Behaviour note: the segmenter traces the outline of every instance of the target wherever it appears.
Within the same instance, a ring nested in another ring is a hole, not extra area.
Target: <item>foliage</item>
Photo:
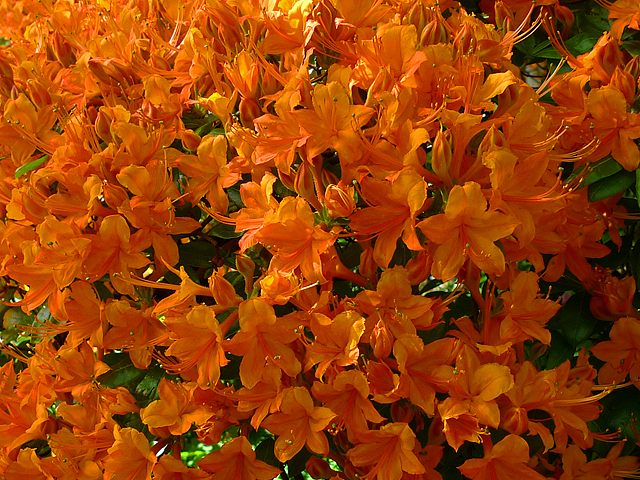
[[[457,478],[556,480],[639,477],[640,318],[636,296],[640,266],[639,218],[640,44],[638,0],[559,1],[301,0],[74,1],[23,0],[0,3],[0,100],[0,268],[2,294],[0,344],[0,477],[43,479],[166,479],[377,478],[381,480]]]

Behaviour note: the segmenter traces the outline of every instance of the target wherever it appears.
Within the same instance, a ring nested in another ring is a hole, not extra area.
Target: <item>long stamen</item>
[[[617,443],[620,439],[621,428],[618,428],[615,432],[605,433],[607,432],[601,433],[591,432],[590,435],[594,438],[600,441],[610,443]]]
[[[591,141],[576,151],[562,154],[550,154],[551,159],[565,162],[572,162],[579,161],[589,156],[595,152],[602,142],[598,138],[594,137]]]
[[[597,401],[603,398],[613,391],[615,388],[608,388],[598,394],[589,396],[587,397],[571,399],[554,399],[553,402],[554,406],[560,407],[567,406],[571,406],[582,405],[592,403]]]
[[[563,67],[567,60],[564,56],[552,72],[548,72],[547,76],[543,83],[537,88],[536,92],[540,98],[551,92],[551,90],[557,85],[557,83],[551,87],[547,88],[552,80],[558,74],[559,70]]]
[[[532,4],[529,11],[525,16],[520,25],[513,31],[508,33],[502,40],[501,44],[506,46],[512,43],[514,45],[524,40],[533,34],[542,24],[542,15],[540,14],[529,28],[523,32],[522,32],[529,21],[536,4]]]

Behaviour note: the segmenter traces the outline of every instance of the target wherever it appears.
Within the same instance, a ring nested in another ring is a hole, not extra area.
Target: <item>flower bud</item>
[[[526,409],[514,406],[503,411],[501,409],[501,416],[502,420],[500,426],[509,432],[517,435],[521,435],[529,429],[529,421]]]
[[[280,179],[282,183],[287,189],[291,191],[295,191],[295,173],[291,171],[290,172],[289,174],[279,171],[278,173]],[[291,173],[294,173],[292,177]]]
[[[72,61],[73,52],[70,44],[58,33],[56,31],[52,35],[52,43],[54,52],[56,57],[61,64],[66,68],[67,68],[71,65]]]
[[[99,138],[107,143],[114,142],[114,139],[111,133],[111,120],[108,115],[103,112],[104,111],[99,111],[96,118],[95,125],[96,132]]]
[[[635,56],[624,66],[624,71],[630,74],[636,83],[640,74],[640,57]]]
[[[338,473],[331,469],[330,465],[324,460],[317,457],[311,457],[306,463],[306,471],[312,478],[317,479],[328,479]]]
[[[593,63],[594,70],[591,76],[592,87],[594,81],[604,84],[608,84],[613,73],[617,67],[624,67],[624,58],[618,42],[614,39],[611,38],[598,49],[596,45],[596,54]]]
[[[262,296],[267,297],[278,304],[286,304],[290,298],[297,294],[299,290],[297,277],[293,274],[284,274],[276,270],[274,270],[260,280],[261,294]]]
[[[408,23],[415,26],[418,32],[422,31],[427,24],[432,20],[432,15],[430,9],[422,2],[416,2],[410,10],[407,16]]]
[[[394,338],[383,320],[379,320],[373,330],[370,337],[370,343],[373,349],[373,353],[376,358],[386,358],[390,355],[393,346]]]
[[[502,148],[506,145],[506,141],[503,133],[499,129],[492,125],[482,140],[478,148],[478,157],[482,158],[483,154],[488,153],[497,148]]]
[[[156,53],[151,53],[149,62],[150,61],[151,65],[154,69],[167,71],[171,71],[172,67],[168,61]]]
[[[218,305],[227,306],[237,306],[240,302],[240,297],[238,297],[232,284],[219,273],[214,273],[209,278],[209,286],[215,300]]]
[[[354,188],[350,186],[346,187],[342,185],[330,185],[326,188],[325,195],[325,206],[327,207],[329,214],[332,218],[341,217],[349,217],[355,209]]]
[[[616,67],[613,74],[611,78],[610,84],[614,86],[620,90],[624,96],[628,104],[631,105],[634,103],[636,96],[636,84],[632,75],[618,67]]]
[[[101,61],[97,59],[88,59],[87,65],[91,73],[100,81],[108,85],[113,84],[113,79],[109,77]]]
[[[13,71],[10,64],[5,60],[1,58],[0,59],[0,76],[8,77],[9,78],[13,78]]]
[[[103,194],[104,200],[111,209],[116,210],[123,205],[125,201],[129,200],[128,194],[122,187],[108,183],[105,183],[103,187]]]
[[[495,16],[495,24],[498,30],[504,33],[515,30],[515,18],[511,10],[501,1],[496,1],[494,6]]]
[[[397,402],[391,404],[390,414],[394,422],[398,422],[409,423],[413,420],[415,416],[415,412],[410,406],[406,405],[402,405]]]
[[[239,112],[240,120],[243,126],[247,128],[253,128],[254,124],[253,121],[257,118],[263,114],[258,104],[253,99],[243,98],[240,103],[239,108]]]
[[[186,130],[182,131],[181,139],[184,147],[185,148],[190,151],[196,151],[201,142],[202,138],[191,129]]]
[[[561,22],[563,26],[561,37],[565,40],[567,39],[575,21],[575,18],[571,10],[567,7],[559,4],[559,2],[554,5],[555,18]]]
[[[373,249],[371,246],[367,246],[363,251],[360,256],[360,262],[359,271],[362,276],[368,279],[371,284],[375,286],[377,284],[378,278],[377,279],[378,266],[373,257]]]
[[[412,286],[413,285],[417,285],[429,278],[432,264],[432,257],[425,251],[420,251],[416,257],[409,260],[406,265],[408,273],[408,278]]]
[[[44,108],[47,106],[52,104],[52,100],[50,95],[47,90],[35,81],[30,79],[31,80],[27,80],[27,88],[29,92],[29,96],[34,104],[39,110]]]
[[[306,200],[317,209],[321,211],[322,207],[318,200],[316,193],[315,184],[312,169],[308,162],[302,162],[297,171],[294,178],[294,189],[296,193]]]
[[[452,188],[453,184],[450,175],[451,174],[450,169],[452,161],[452,148],[449,131],[439,131],[433,143],[431,165],[434,172],[443,182],[447,188]]]
[[[419,44],[422,47],[444,43],[448,43],[449,35],[447,28],[439,17],[437,17],[429,23],[422,29]]]
[[[465,55],[470,54],[475,50],[476,42],[475,36],[469,24],[465,23],[459,30],[454,39],[453,43],[454,51],[457,52],[458,57]]]
[[[263,96],[272,95],[278,92],[281,86],[279,81],[271,74],[269,72],[265,72],[262,78],[261,89],[262,87]]]
[[[339,178],[333,173],[327,169],[323,168],[319,164],[320,168],[316,168],[316,173],[319,173],[323,187],[326,188],[330,185],[334,185],[339,183]]]
[[[512,84],[507,87],[504,92],[498,95],[498,105],[496,109],[493,113],[492,117],[498,118],[504,115],[507,110],[516,105],[520,98],[520,87],[515,84]]]
[[[236,255],[236,267],[245,280],[245,292],[250,293],[253,289],[253,281],[255,270],[255,263],[248,257],[244,255]]]

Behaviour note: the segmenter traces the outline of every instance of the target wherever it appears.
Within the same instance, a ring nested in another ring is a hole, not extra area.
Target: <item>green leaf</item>
[[[539,56],[540,52],[541,52],[550,47],[551,43],[549,40],[545,40],[540,43],[534,46],[536,47],[529,52],[528,53],[532,56]]]
[[[636,282],[637,290],[640,286],[640,241],[634,245],[631,251],[629,258],[630,265],[632,274]]]
[[[32,171],[41,166],[49,157],[49,155],[44,155],[39,158],[17,168],[15,172],[15,177],[16,179],[28,172]]]
[[[639,168],[635,170],[635,180],[636,196],[639,208],[640,206],[640,168]]]
[[[609,31],[610,27],[610,23],[605,16],[604,18],[598,15],[596,10],[587,8],[585,9],[581,9],[576,13],[575,18],[580,31],[583,32],[588,33],[594,36],[598,36],[602,35],[602,32]],[[606,15],[608,16],[608,11],[606,11]]]
[[[611,239],[604,244],[612,251],[609,254],[602,258],[594,259],[595,264],[599,265],[599,266],[616,270],[622,265],[627,263],[630,255],[633,242],[633,237],[630,235],[624,235],[622,238],[622,243],[620,249]]]
[[[585,176],[580,184],[580,188],[588,186],[600,180],[608,177],[622,170],[622,166],[610,155],[596,162],[592,163],[589,167],[589,173]],[[569,183],[584,171],[585,166],[580,166],[579,168],[575,169],[567,179],[565,183]]]
[[[552,320],[554,324],[558,325],[565,339],[574,347],[578,346],[590,337],[596,328],[597,320],[591,312],[589,305],[591,296],[584,292],[579,292],[570,297]]]
[[[597,425],[604,431],[608,429],[611,432],[621,429],[623,435],[629,439],[629,444],[634,445],[636,441],[634,433],[631,427],[633,418],[640,418],[640,391],[634,387],[630,387],[612,391],[608,396],[600,400],[603,409],[597,421]]]
[[[11,328],[9,329],[3,329],[0,333],[0,344],[17,343],[17,340],[20,339],[23,334],[22,330]],[[22,337],[27,339],[30,337]]]
[[[232,203],[233,202],[239,209],[245,207],[242,200],[240,193],[240,189],[239,185],[237,186],[233,186],[226,190],[228,196]]]
[[[608,177],[589,185],[588,198],[590,202],[596,202],[606,199],[623,192],[636,182],[636,173],[622,170]]]
[[[280,462],[276,457],[274,452],[275,442],[273,438],[269,437],[262,441],[255,449],[257,459],[275,467],[280,468]]]
[[[31,326],[35,324],[36,317],[23,312],[21,308],[10,308],[6,311],[6,307],[2,309],[4,311],[3,320],[3,327],[7,329],[13,328],[17,325],[27,326]]]
[[[155,390],[156,390],[161,379],[165,376],[165,370],[158,365],[156,365],[150,370],[149,370],[136,387],[135,392],[144,396],[148,396]]]
[[[220,369],[220,378],[223,380],[234,380],[239,378],[239,369],[242,358],[231,354],[227,354],[228,363]]]
[[[98,377],[98,382],[109,388],[114,388],[122,386],[139,378],[145,375],[146,370],[142,370],[137,368],[132,364],[130,359],[127,357],[112,367],[112,370]]]
[[[203,125],[202,125],[195,130],[195,133],[201,137],[208,134],[208,133],[212,131],[213,125],[213,123],[207,123]]]
[[[114,297],[112,292],[105,286],[104,282],[98,281],[97,281],[93,283],[93,284],[101,300],[105,301],[108,299],[113,299]]]
[[[215,222],[216,224],[212,229],[207,232],[209,236],[224,239],[232,239],[241,237],[243,234],[243,232],[235,232],[235,225],[229,225],[217,222]]]
[[[565,43],[566,48],[572,55],[577,56],[591,51],[596,44],[599,38],[599,35],[597,36],[592,33],[583,32],[568,39]],[[536,55],[537,56],[549,59],[559,59],[565,57],[552,46],[539,51]]]
[[[347,268],[352,269],[356,268],[360,263],[360,256],[362,252],[362,248],[359,242],[352,242],[347,244],[345,248],[338,251],[340,259]]]
[[[640,113],[640,96],[638,96],[634,102],[630,110],[631,113]]]
[[[287,473],[290,478],[295,477],[304,471],[306,467],[306,462],[310,459],[312,455],[305,447],[292,458],[286,463],[287,467]]]
[[[188,243],[179,245],[180,262],[181,264],[196,267],[212,267],[212,257],[216,256],[217,252],[217,248],[213,244],[206,242],[192,242],[194,241]]]
[[[535,48],[535,40],[533,35],[529,35],[524,39],[515,44],[515,48],[519,51],[525,54],[530,54]]]
[[[622,47],[623,49],[628,51],[632,56],[636,56],[640,55],[640,40],[631,40],[633,41],[628,41],[623,44]]]
[[[565,339],[563,335],[556,331],[552,331],[552,338],[550,347],[547,350],[544,356],[539,359],[536,363],[540,361],[544,362],[544,369],[548,370],[556,368],[567,360],[572,359],[576,349]]]

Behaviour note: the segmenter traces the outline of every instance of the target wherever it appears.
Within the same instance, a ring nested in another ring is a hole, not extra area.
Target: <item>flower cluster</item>
[[[459,2],[422,0],[22,0],[0,2],[0,271],[2,328],[0,332],[0,477],[9,478],[84,480],[333,478],[383,480],[457,478],[516,480],[638,478],[635,414],[640,415],[640,319],[635,295],[640,266],[638,230],[640,186],[639,0],[579,2],[574,10],[556,0]]]

